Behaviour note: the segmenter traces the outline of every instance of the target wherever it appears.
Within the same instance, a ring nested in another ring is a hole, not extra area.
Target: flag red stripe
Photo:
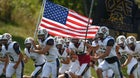
[[[68,21],[79,26],[80,26],[84,27],[88,25],[86,25],[82,24],[70,19],[67,19],[67,21]]]
[[[88,27],[84,28],[78,28],[66,23],[66,26],[70,27],[72,29],[76,29],[78,31],[82,30],[86,30],[87,28]],[[92,30],[91,32],[95,32],[93,30],[95,30],[96,31],[97,30],[98,32],[99,27],[95,27],[89,26],[88,31]]]
[[[63,37],[81,38],[81,39],[84,39],[85,38],[85,36],[78,36],[78,35],[75,35],[74,36],[70,34],[69,36],[65,36],[61,34],[55,33],[54,32],[49,32],[49,34],[51,34],[52,36],[62,36]],[[87,38],[94,38],[96,36],[93,34],[93,36],[87,36]],[[46,28],[46,27],[43,27],[43,28]],[[42,26],[41,26],[42,27]]]
[[[75,11],[72,10],[69,10],[69,14],[75,15],[76,16],[75,14],[79,15],[77,16],[78,17],[80,18],[80,17],[82,17],[80,20],[84,20],[84,19],[87,19],[85,20],[87,23],[89,18],[87,18],[87,17],[75,12]],[[92,23],[92,19],[90,18],[90,23]],[[75,13],[75,14],[72,13]],[[81,19],[84,18],[84,19]],[[79,17],[79,16],[81,16]]]
[[[69,29],[64,29],[60,28],[60,30],[57,26],[57,28],[47,26],[43,24],[40,24],[41,26],[46,27],[49,29],[52,29],[58,32],[62,32],[66,34],[71,34],[69,33],[74,34],[70,32],[74,32],[74,31],[69,30],[69,32],[64,31],[64,30],[68,30]],[[86,32],[75,32],[76,33],[82,36],[83,34],[84,36]],[[96,32],[88,32],[88,34],[96,34]]]
[[[72,36],[81,36],[81,35],[69,33],[70,32],[65,32],[61,30],[54,28],[49,27],[45,26],[47,25],[41,24],[42,27],[55,31],[60,32],[64,34],[68,34]]]
[[[53,26],[57,26],[55,27],[60,28],[72,31],[72,32],[76,32],[85,33],[86,31],[86,27],[85,29],[81,28],[77,28],[77,30],[75,29],[76,27],[72,29],[71,27],[73,26],[70,27],[70,26],[71,25],[67,26],[71,28],[64,28],[65,27],[61,28],[63,27],[59,25],[52,22],[50,22],[44,19],[42,19],[42,22],[44,22]],[[94,28],[90,28],[89,26],[89,30],[98,30]],[[90,33],[94,32],[96,31],[87,31]],[[85,30],[85,32],[83,31],[79,31],[81,30]],[[74,30],[73,31],[73,29],[74,29]]]
[[[69,13],[68,16],[70,16],[74,18],[82,21],[88,24],[88,21],[84,20],[85,19],[79,18],[79,17]],[[90,24],[92,23],[91,21]],[[88,19],[87,18],[87,20],[88,20]]]

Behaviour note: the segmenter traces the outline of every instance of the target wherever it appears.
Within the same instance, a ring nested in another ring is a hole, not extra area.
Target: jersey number
[[[9,54],[10,60],[10,61],[14,61],[14,58],[10,55]]]

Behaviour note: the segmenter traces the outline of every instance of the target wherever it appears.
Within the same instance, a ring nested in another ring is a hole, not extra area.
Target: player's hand
[[[123,64],[120,66],[123,68],[126,66]]]
[[[70,53],[70,49],[68,47],[66,50],[67,53]]]
[[[93,56],[93,60],[97,61],[99,58],[99,56]]]
[[[30,48],[30,52],[34,52],[33,48]]]
[[[18,65],[15,64],[13,68],[16,69],[17,69]]]
[[[24,63],[27,63],[28,61],[25,57],[23,60]]]
[[[65,61],[61,60],[59,61],[62,63]]]

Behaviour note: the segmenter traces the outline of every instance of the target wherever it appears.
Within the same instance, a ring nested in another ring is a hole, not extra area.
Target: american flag
[[[88,22],[88,18],[79,14],[74,11],[57,4],[54,3],[48,0],[46,0],[46,3],[45,3],[43,16],[39,25],[39,29],[42,28],[46,28],[49,33],[50,34],[54,36],[70,37],[83,38],[85,38]],[[87,38],[93,38],[98,30],[99,27],[97,26],[89,26],[87,34]],[[90,24],[92,23],[92,19],[90,19]]]

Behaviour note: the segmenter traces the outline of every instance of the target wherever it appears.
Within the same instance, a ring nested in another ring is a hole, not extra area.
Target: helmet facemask
[[[71,42],[75,44],[80,43],[80,39],[76,38],[72,38],[71,41]]]
[[[121,48],[124,48],[126,44],[125,40],[126,42],[126,37],[123,35],[121,35],[117,37],[116,42]]]
[[[12,42],[12,36],[8,33],[4,33],[2,36],[2,42],[5,46],[6,45]]]
[[[25,46],[26,48],[30,49],[31,47],[31,43],[26,43]]]
[[[25,39],[24,43],[26,48],[28,48],[28,49],[32,47],[32,42],[33,38],[31,37],[29,37]]]
[[[58,49],[62,49],[63,48],[64,40],[62,39],[58,39],[56,42],[56,46]]]
[[[133,36],[129,36],[126,40],[127,46],[132,50],[136,49],[135,48],[136,42],[136,38]]]

